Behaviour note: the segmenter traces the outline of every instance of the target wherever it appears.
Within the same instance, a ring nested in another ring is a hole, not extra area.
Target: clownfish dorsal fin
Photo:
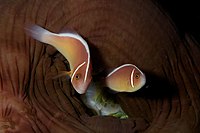
[[[85,71],[88,71],[90,62],[90,52],[87,42],[75,31],[69,28],[65,28],[65,29],[61,31],[58,35],[59,36],[66,37],[70,37],[77,40],[81,42],[81,43],[85,48],[86,51],[88,55],[87,63],[88,62],[87,66],[87,70]]]

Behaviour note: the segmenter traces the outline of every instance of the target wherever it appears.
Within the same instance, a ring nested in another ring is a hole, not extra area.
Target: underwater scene
[[[199,133],[200,129],[200,118],[199,114],[200,110],[200,46],[199,48],[200,29],[199,25],[200,21],[199,9],[196,3],[187,1],[143,0],[58,0],[14,0],[0,0],[0,48],[0,133],[88,133],[92,132],[105,133],[174,133],[178,132],[185,133]]]

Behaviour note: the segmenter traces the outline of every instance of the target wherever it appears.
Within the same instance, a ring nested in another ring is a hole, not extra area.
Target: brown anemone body
[[[200,104],[199,89],[200,88],[199,75],[200,70],[199,55],[200,50],[199,45],[190,36],[186,36],[185,39],[180,39],[172,22],[167,15],[162,12],[152,1],[138,0],[79,0],[75,1],[71,0],[46,0],[42,1],[38,0],[0,0],[0,7],[0,97],[0,132],[108,132],[158,132],[197,132],[200,130],[199,121]],[[116,67],[125,63],[130,63],[134,64],[144,71],[147,76],[147,86],[142,90],[136,93],[130,94],[118,94],[120,104],[131,118],[126,120],[121,120],[109,117],[88,116],[86,109],[72,88],[69,81],[64,78],[52,81],[52,77],[61,71],[66,70],[66,65],[65,60],[53,47],[39,44],[39,42],[26,35],[24,30],[24,26],[31,23],[37,24],[54,32],[58,32],[67,27],[73,28],[82,36],[87,40],[90,48],[93,66],[94,71],[105,70]]]

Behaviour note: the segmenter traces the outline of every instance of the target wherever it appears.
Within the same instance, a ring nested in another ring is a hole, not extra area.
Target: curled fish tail
[[[55,34],[39,26],[35,25],[30,25],[25,27],[26,33],[35,39],[41,42],[51,44],[51,36]]]

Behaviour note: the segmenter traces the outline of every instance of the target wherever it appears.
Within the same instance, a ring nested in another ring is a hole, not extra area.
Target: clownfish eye
[[[140,74],[138,73],[136,73],[135,76],[136,79],[140,78]]]
[[[76,74],[75,77],[76,80],[79,80],[81,78],[81,74]]]

